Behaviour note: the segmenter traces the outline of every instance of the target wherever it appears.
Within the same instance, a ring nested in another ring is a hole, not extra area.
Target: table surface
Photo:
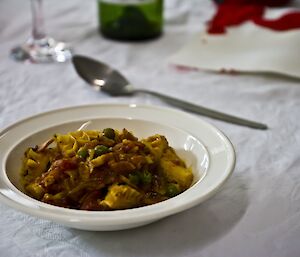
[[[47,32],[54,37],[71,43],[76,53],[90,56],[109,63],[123,72],[134,85],[154,90],[232,114],[267,123],[271,129],[263,131],[237,126],[203,117],[194,116],[206,120],[220,129],[229,137],[236,149],[237,159],[235,171],[219,193],[205,202],[189,210],[146,226],[129,230],[113,232],[92,232],[75,230],[47,221],[26,215],[0,204],[0,248],[1,256],[139,256],[187,256],[191,257],[210,256],[266,256],[279,257],[300,255],[300,130],[300,90],[299,81],[279,76],[263,75],[234,75],[218,74],[201,71],[180,70],[168,64],[167,59],[188,41],[196,33],[203,30],[205,23],[214,12],[212,2],[204,0],[177,1],[173,0],[167,2],[165,29],[164,35],[157,40],[141,43],[126,43],[110,41],[100,36],[97,31],[97,6],[94,0],[81,1],[77,0],[53,0],[44,2]],[[9,50],[26,39],[30,32],[31,21],[29,1],[1,0],[0,8],[0,128],[3,128],[23,118],[39,113],[61,107],[94,103],[143,103],[161,106],[166,105],[161,101],[151,96],[143,95],[113,98],[92,90],[77,76],[71,63],[38,65],[17,63],[8,58]]]

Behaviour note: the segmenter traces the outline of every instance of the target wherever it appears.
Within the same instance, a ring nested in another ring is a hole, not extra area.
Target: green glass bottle
[[[162,32],[163,22],[163,0],[98,0],[100,32],[106,37],[119,40],[126,40],[133,41],[151,39],[160,36]]]

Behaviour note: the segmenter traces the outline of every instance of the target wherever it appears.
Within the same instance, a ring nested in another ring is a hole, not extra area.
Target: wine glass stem
[[[39,40],[45,38],[46,36],[44,25],[43,6],[42,0],[31,0],[32,16],[32,36],[34,40]]]

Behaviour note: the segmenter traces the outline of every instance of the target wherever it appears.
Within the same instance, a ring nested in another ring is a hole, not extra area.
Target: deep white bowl
[[[225,135],[211,125],[194,116],[172,109],[138,105],[124,105],[109,104],[105,105],[90,105],[61,109],[37,115],[18,122],[0,132],[0,201],[16,209],[41,218],[48,219],[67,226],[80,229],[102,231],[125,229],[144,225],[195,206],[213,195],[222,186],[233,170],[235,163],[235,153],[232,145]],[[152,205],[132,209],[112,211],[86,211],[69,209],[46,204],[36,200],[24,194],[20,182],[20,176],[21,158],[28,147],[37,145],[48,139],[56,133],[65,133],[79,129],[83,124],[88,129],[94,129],[101,130],[107,127],[118,129],[126,128],[134,133],[140,139],[158,133],[166,136],[170,144],[192,169],[194,174],[194,181],[192,187],[174,198]]]

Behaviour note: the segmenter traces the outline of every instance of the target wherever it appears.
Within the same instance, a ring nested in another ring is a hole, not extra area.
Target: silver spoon
[[[133,95],[139,93],[149,94],[157,97],[169,104],[180,108],[184,110],[231,123],[258,129],[264,130],[268,128],[267,125],[260,123],[248,120],[213,110],[178,99],[156,92],[151,91],[144,89],[135,89],[121,73],[104,63],[83,56],[75,55],[72,59],[73,63],[78,74],[82,78],[92,86],[98,90],[100,90],[112,96]]]

